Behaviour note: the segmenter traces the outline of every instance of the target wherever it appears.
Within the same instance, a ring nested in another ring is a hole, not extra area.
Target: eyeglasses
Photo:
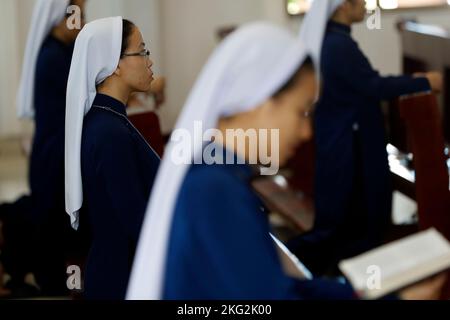
[[[122,57],[127,57],[136,56],[149,57],[150,55],[150,51],[148,50],[144,50],[138,53],[126,53],[122,54],[121,58]]]

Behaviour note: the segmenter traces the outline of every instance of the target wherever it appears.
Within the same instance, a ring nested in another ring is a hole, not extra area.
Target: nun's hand
[[[414,74],[414,77],[422,77],[427,78],[428,81],[433,92],[438,93],[442,92],[443,88],[443,77],[441,73],[439,72],[430,72],[426,73],[418,73]]]
[[[441,296],[441,292],[446,282],[447,278],[446,273],[438,275],[416,284],[409,287],[401,291],[399,295],[401,299],[406,300],[438,300]]]

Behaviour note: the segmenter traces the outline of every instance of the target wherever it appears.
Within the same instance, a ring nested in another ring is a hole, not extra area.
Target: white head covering
[[[300,38],[302,42],[306,44],[307,48],[311,53],[311,56],[315,64],[317,70],[320,70],[320,59],[323,40],[328,22],[339,6],[343,4],[344,0],[315,0],[305,17],[300,29]]]
[[[78,212],[82,205],[83,199],[81,169],[81,140],[84,117],[90,109],[97,93],[95,87],[114,73],[119,63],[122,43],[123,21],[122,17],[113,17],[94,21],[86,25],[80,33],[76,41],[68,81],[66,105],[65,160],[65,184],[66,210],[70,217],[73,228],[77,229],[79,225]]]
[[[298,38],[281,28],[265,23],[254,23],[242,27],[225,39],[209,59],[190,94],[175,128],[188,130],[193,138],[194,157],[202,153],[202,141],[192,133],[194,121],[202,121],[204,131],[216,127],[220,117],[232,115],[253,109],[268,99],[292,77],[307,57],[307,53]],[[167,249],[174,210],[180,188],[190,165],[176,165],[170,158],[174,149],[175,142],[170,142],[166,150],[166,155],[160,166],[141,233],[127,295],[127,299],[161,299],[164,279]]]
[[[62,21],[66,13],[69,4],[69,0],[38,0],[34,8],[25,51],[24,60],[19,87],[17,95],[18,118],[34,118],[34,110],[33,106],[34,100],[34,88],[36,64],[41,47],[45,39],[48,35],[53,27]]]

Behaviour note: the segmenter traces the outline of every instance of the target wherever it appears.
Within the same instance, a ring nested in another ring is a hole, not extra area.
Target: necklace
[[[93,108],[101,109],[106,111],[111,112],[121,117],[133,128],[135,132],[137,132],[140,137],[145,143],[152,152],[160,159],[159,155],[155,151],[147,141],[126,116],[108,107],[93,105]]]

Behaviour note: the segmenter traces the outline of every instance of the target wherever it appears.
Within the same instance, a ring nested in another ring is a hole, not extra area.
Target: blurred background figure
[[[14,295],[18,290],[18,295],[27,294],[22,288],[28,288],[24,282],[25,275],[31,271],[34,275],[41,295],[62,295],[68,291],[65,284],[66,274],[66,260],[70,254],[75,234],[71,231],[69,222],[64,212],[64,142],[66,88],[72,57],[74,42],[84,23],[85,0],[38,0],[35,5],[27,41],[21,79],[17,98],[18,106],[18,114],[20,118],[34,120],[35,127],[29,169],[30,196],[24,196],[14,203],[1,206],[0,217],[4,223],[5,245],[3,251],[3,259],[6,270],[12,277],[7,285]]]

